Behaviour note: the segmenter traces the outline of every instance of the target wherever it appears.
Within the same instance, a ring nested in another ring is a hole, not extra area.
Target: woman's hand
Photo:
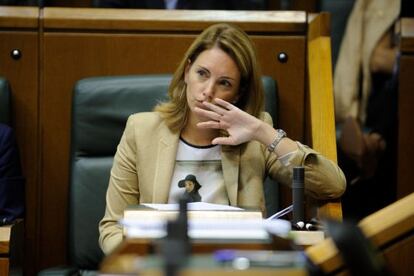
[[[230,103],[218,98],[214,100],[215,104],[203,101],[203,104],[207,110],[196,107],[194,111],[199,115],[210,120],[197,123],[197,126],[201,128],[218,129],[227,131],[229,135],[228,137],[217,137],[213,139],[212,144],[232,145],[236,145],[256,139],[256,134],[263,122],[262,121],[238,108]]]

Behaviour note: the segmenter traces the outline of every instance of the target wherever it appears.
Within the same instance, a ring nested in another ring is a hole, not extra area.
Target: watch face
[[[275,149],[277,145],[281,140],[282,139],[286,137],[286,132],[281,129],[276,129],[276,136],[273,142],[269,145],[268,146],[268,150],[271,152],[273,152]]]
[[[284,138],[285,136],[286,138],[286,133],[285,131],[281,129],[277,129],[277,134],[280,142],[280,139]]]

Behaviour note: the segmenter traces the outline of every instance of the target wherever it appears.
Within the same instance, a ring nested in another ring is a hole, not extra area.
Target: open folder
[[[231,206],[198,202],[188,204],[188,234],[190,238],[197,239],[230,239],[241,240],[245,239],[252,240],[265,240],[269,239],[269,233],[281,236],[287,236],[291,228],[290,222],[283,220],[263,220],[261,211],[255,210],[248,210]],[[178,214],[178,204],[144,204],[128,207],[124,212],[124,218],[119,222],[123,225],[124,231],[124,235],[128,238],[163,238],[166,234],[166,222],[176,218]]]

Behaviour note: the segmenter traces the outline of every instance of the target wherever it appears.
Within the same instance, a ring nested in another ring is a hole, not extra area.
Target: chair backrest
[[[103,254],[98,245],[98,223],[104,214],[105,206],[105,197],[114,154],[124,129],[128,116],[134,113],[149,111],[160,101],[166,99],[169,84],[171,80],[171,75],[142,75],[140,76],[122,76],[89,78],[78,81],[74,89],[72,109],[71,156],[69,223],[69,256],[71,264],[84,269],[96,269],[103,256]],[[277,114],[277,90],[275,81],[269,77],[262,77],[266,93],[266,109],[276,122]],[[272,213],[278,206],[278,186],[267,180],[265,186],[266,201]]]
[[[10,125],[11,109],[11,94],[9,85],[7,80],[1,77],[0,78],[0,123]]]

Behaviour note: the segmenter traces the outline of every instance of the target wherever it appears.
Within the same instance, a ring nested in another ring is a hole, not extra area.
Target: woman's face
[[[194,116],[194,107],[205,108],[201,103],[205,101],[211,102],[215,98],[219,98],[229,102],[234,103],[237,101],[240,81],[240,72],[234,60],[226,53],[217,47],[215,47],[201,52],[194,62],[188,64],[185,71],[185,81],[187,86],[186,95],[188,104],[191,111],[191,116]]]

